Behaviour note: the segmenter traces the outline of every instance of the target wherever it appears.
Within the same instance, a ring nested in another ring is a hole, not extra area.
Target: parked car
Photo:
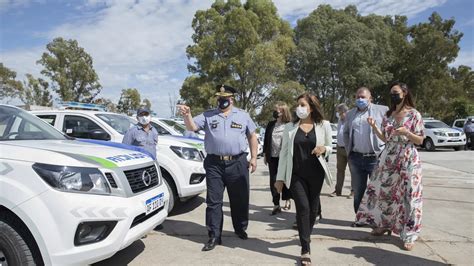
[[[453,128],[458,130],[463,131],[465,122],[470,118],[474,120],[474,116],[468,116],[467,118],[463,119],[457,119],[453,122],[452,127]]]
[[[433,119],[424,119],[425,133],[426,136],[422,146],[427,150],[433,151],[437,148],[441,147],[448,148],[453,148],[457,151],[462,149],[466,143],[466,136],[464,133],[450,127],[442,121]]]
[[[179,123],[179,122],[172,119],[160,118],[153,118],[153,122],[160,124],[161,127],[164,127],[169,131],[171,135],[175,135],[189,137],[197,138],[203,140],[204,140],[204,134],[194,132],[187,130],[184,124]]]
[[[125,149],[83,142],[70,138],[35,116],[14,106],[0,105],[0,265],[87,265],[107,258],[139,239],[165,220],[167,216],[169,193],[163,184],[156,162],[149,156],[135,150]]]
[[[177,200],[185,201],[200,194],[206,190],[205,171],[203,167],[204,153],[203,141],[195,139],[185,138],[181,138],[170,135],[163,128],[157,127],[159,134],[157,149],[157,158],[164,181],[168,188],[171,195],[167,211],[171,212]],[[125,132],[131,127],[138,123],[133,119],[124,115],[106,112],[79,110],[48,110],[46,111],[32,111],[32,113],[48,122],[56,128],[62,131],[72,137],[88,139],[95,139],[108,140],[121,143]]]

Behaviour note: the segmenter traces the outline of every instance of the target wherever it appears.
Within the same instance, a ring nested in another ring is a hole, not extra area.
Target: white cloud
[[[129,87],[138,88],[143,98],[152,100],[152,107],[161,116],[168,116],[168,94],[177,95],[187,71],[186,66],[188,62],[185,53],[186,46],[192,43],[191,37],[192,33],[191,23],[196,10],[209,8],[214,0],[140,0],[86,0],[76,8],[83,14],[71,23],[59,25],[52,30],[42,34],[46,39],[46,43],[59,36],[78,40],[80,46],[84,48],[94,59],[94,66],[104,88],[100,96],[118,100],[121,89]],[[401,14],[410,16],[432,7],[442,5],[446,0],[409,1],[405,0],[372,0],[366,1],[330,0],[320,1],[298,0],[273,0],[283,18],[298,18],[307,15],[320,4],[329,3],[335,8],[341,8],[354,3],[362,14],[375,13],[384,15],[389,14]],[[20,76],[26,73],[38,74],[42,67],[35,64],[46,47],[42,46],[26,50],[3,51],[0,55],[0,61],[17,72]],[[37,0],[0,0],[0,11],[9,8],[26,6]]]
[[[451,65],[453,66],[457,66],[462,65],[468,66],[474,69],[474,50],[472,49],[468,51],[460,51],[457,58],[456,59]]]

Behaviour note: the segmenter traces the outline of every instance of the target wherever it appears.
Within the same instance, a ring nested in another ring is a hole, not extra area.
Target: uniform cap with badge
[[[216,88],[217,92],[216,90],[215,96],[226,97],[233,97],[237,92],[237,90],[236,89],[232,87],[227,85],[221,84],[222,85],[217,85]]]

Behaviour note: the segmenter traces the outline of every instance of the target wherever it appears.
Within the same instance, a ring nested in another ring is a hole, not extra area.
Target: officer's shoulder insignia
[[[242,129],[242,125],[234,122],[231,123],[231,128],[235,128]]]

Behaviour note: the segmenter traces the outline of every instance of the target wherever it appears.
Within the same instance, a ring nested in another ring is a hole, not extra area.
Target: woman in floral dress
[[[391,106],[384,119],[381,130],[369,116],[368,121],[380,139],[386,143],[385,149],[380,156],[378,165],[370,180],[356,216],[356,224],[368,224],[374,227],[372,234],[377,236],[394,233],[399,234],[404,243],[404,249],[408,250],[412,249],[421,229],[422,203],[422,185],[421,162],[415,144],[421,145],[424,138],[424,125],[420,113],[415,109],[410,92],[405,84],[397,82],[391,86]]]

